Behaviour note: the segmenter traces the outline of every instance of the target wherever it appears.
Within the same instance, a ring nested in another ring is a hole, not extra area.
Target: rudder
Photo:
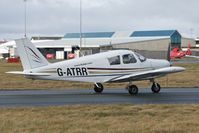
[[[17,50],[19,54],[24,70],[27,70],[36,68],[48,65],[49,63],[46,59],[41,53],[33,44],[33,43],[28,40],[27,38],[25,38],[21,39],[15,40],[17,48]]]

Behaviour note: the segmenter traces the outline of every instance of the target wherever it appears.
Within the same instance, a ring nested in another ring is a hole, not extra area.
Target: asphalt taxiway
[[[15,107],[38,106],[50,106],[67,105],[86,104],[84,105],[91,104],[199,104],[199,88],[173,88],[165,89],[163,88],[159,94],[155,94],[151,93],[150,89],[141,89],[139,90],[139,94],[135,96],[129,95],[127,91],[123,89],[111,89],[103,90],[105,91],[101,94],[97,94],[92,90],[85,89],[79,90],[33,90],[11,91],[0,91],[0,107]]]

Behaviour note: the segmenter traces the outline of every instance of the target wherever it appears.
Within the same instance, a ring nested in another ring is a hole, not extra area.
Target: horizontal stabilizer
[[[21,71],[9,71],[11,72],[7,72],[5,73],[12,74],[20,75],[31,76],[50,76],[50,74],[48,73],[25,73]]]

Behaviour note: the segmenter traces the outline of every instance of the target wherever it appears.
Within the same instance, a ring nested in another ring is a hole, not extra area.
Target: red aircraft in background
[[[179,47],[173,48],[173,49],[170,53],[170,58],[172,59],[181,58],[188,57],[199,58],[199,57],[195,56],[191,56],[192,54],[191,49],[190,51],[191,45],[189,44],[188,43],[188,47],[187,51],[183,51],[178,48]]]

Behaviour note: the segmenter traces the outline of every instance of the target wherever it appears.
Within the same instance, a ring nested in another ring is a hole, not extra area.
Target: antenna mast
[[[27,16],[26,18],[27,12],[26,14],[27,10],[27,0],[24,0],[24,37],[26,38],[27,37],[26,30],[26,22]]]

